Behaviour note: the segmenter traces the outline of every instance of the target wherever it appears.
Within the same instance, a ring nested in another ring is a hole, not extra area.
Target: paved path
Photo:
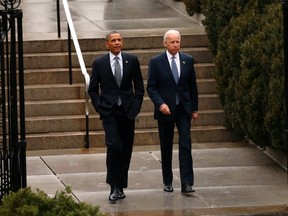
[[[182,33],[186,31],[200,32],[204,32],[204,27],[200,25],[202,16],[188,17],[183,3],[175,2],[171,0],[86,0],[75,0],[69,1],[69,5],[78,38],[97,37],[104,37],[108,31],[115,30],[119,30],[124,36],[129,34],[144,35],[162,34],[168,29],[179,29]],[[24,40],[54,39],[58,39],[57,26],[56,5],[56,1],[52,0],[26,0],[21,3],[21,8],[24,14],[23,21]],[[61,14],[61,38],[67,38],[67,24],[62,3],[60,4]]]
[[[287,171],[258,149],[246,143],[209,143],[205,144],[193,144],[193,155],[195,171],[195,186],[196,192],[190,196],[183,196],[180,192],[180,185],[177,155],[178,156],[177,146],[175,146],[173,160],[174,184],[175,192],[167,193],[162,190],[162,182],[159,146],[141,147],[136,147],[133,154],[129,176],[129,187],[125,190],[127,198],[115,204],[108,203],[109,187],[105,182],[106,171],[105,164],[105,153],[98,149],[84,150],[28,152],[28,185],[34,188],[39,188],[49,194],[53,194],[58,190],[63,189],[67,186],[71,186],[75,196],[78,200],[101,206],[101,210],[112,215],[158,215],[168,216],[183,215],[247,215],[265,213],[270,213],[285,212],[288,202],[287,179]]]
[[[129,180],[129,188],[125,190],[127,198],[111,205],[108,201],[109,188],[105,182],[105,152],[98,149],[28,152],[27,164],[28,174],[28,185],[34,189],[38,188],[51,195],[68,185],[72,187],[73,193],[78,200],[99,205],[102,211],[115,215],[141,216],[146,215],[164,216],[193,215],[286,215],[288,199],[287,180],[287,171],[276,163],[262,151],[246,143],[209,143],[205,144],[193,144],[193,153],[195,172],[195,186],[196,192],[190,196],[181,196],[180,189],[179,174],[177,157],[178,151],[175,145],[173,166],[175,191],[171,194],[163,192],[160,164],[160,155],[158,146],[140,147],[135,148],[132,159]],[[182,3],[169,0],[74,0],[69,2],[78,37],[104,37],[107,31],[118,29],[125,35],[144,35],[162,34],[168,29],[174,28],[184,32],[205,32],[199,17],[188,17]],[[26,0],[21,3],[21,8],[24,13],[23,24],[25,40],[58,39],[57,34],[56,4],[54,0]],[[62,38],[66,37],[66,24],[61,4],[61,20]]]

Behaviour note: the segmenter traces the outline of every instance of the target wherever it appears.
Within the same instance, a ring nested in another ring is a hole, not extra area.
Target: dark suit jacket
[[[119,88],[112,71],[110,64],[109,53],[103,56],[98,58],[93,62],[92,69],[92,73],[88,92],[91,98],[92,103],[95,109],[100,115],[102,117],[110,115],[113,110],[117,104],[119,94],[121,99],[124,111],[129,119],[135,119],[137,115],[140,111],[143,99],[144,91],[143,79],[142,76],[139,61],[136,56],[121,52],[122,54],[123,71],[123,75],[121,83]]]
[[[148,76],[147,91],[149,95],[155,106],[154,114],[154,118],[161,121],[169,121],[173,119],[175,113],[176,101],[176,93],[178,93],[179,100],[183,105],[187,113],[191,116],[193,112],[198,111],[198,93],[197,88],[196,77],[194,67],[194,61],[192,56],[179,52],[180,62],[180,77],[177,85],[175,81],[171,69],[169,61],[167,57],[166,52],[154,57],[150,60],[148,72]],[[160,112],[159,108],[164,102],[168,105],[172,115],[165,115]]]

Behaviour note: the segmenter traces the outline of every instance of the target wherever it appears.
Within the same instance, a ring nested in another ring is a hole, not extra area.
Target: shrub
[[[241,101],[240,106],[243,111],[244,116],[242,124],[247,126],[244,129],[248,137],[260,146],[284,147],[284,77],[283,40],[281,8],[281,4],[272,4],[264,8],[259,24],[260,28],[243,43],[241,47],[241,66],[242,72],[239,79],[244,81],[249,73],[250,77],[248,80],[249,84],[245,86],[240,80],[238,87],[235,91],[241,96],[236,99]],[[248,101],[251,103],[243,103],[243,101]]]
[[[235,92],[237,86],[239,82],[239,78],[242,72],[240,68],[241,56],[242,54],[240,50],[242,45],[247,37],[255,32],[259,26],[254,24],[260,22],[260,16],[257,9],[253,9],[238,18],[232,20],[226,28],[222,31],[221,36],[218,43],[218,51],[215,57],[216,72],[215,77],[218,85],[219,93],[220,100],[223,106],[225,113],[228,127],[236,130],[242,134],[246,134],[246,131],[242,129],[244,125],[240,123],[247,117],[243,114],[240,105],[242,92]],[[247,85],[250,84],[252,77],[248,76],[243,81],[243,85]],[[242,101],[247,104],[251,102],[248,101]],[[244,82],[248,82],[248,84]]]
[[[216,55],[218,48],[218,41],[221,33],[224,28],[228,26],[230,22],[233,17],[238,17],[242,12],[249,0],[222,0],[220,1],[208,0],[205,9],[204,8],[203,13],[205,16],[205,20],[203,21],[210,44],[210,49],[212,53],[212,54]]]
[[[215,68],[215,76],[217,83],[221,102],[225,111],[226,121],[228,127],[237,131],[261,147],[268,146],[281,150],[287,154],[287,147],[284,140],[284,73],[283,40],[282,18],[281,3],[277,0],[269,0],[263,1],[259,0],[235,1],[215,1],[209,0],[205,14],[206,18],[204,22],[205,26],[214,56]]]
[[[50,197],[42,191],[38,190],[35,194],[29,187],[27,188],[21,189],[16,192],[12,192],[4,196],[2,200],[2,204],[0,207],[0,215],[11,216],[75,216],[105,216],[99,211],[99,207],[95,207],[91,205],[81,202],[75,201],[71,194],[70,188],[66,188],[65,191],[56,192],[56,195],[52,198]]]
[[[207,4],[207,0],[182,0],[186,7],[186,9],[187,13],[191,16],[195,14],[196,13],[202,13]]]

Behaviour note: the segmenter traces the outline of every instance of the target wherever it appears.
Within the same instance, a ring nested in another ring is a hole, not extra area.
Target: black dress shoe
[[[109,197],[109,201],[114,202],[116,202],[118,199],[118,188],[114,186],[111,186],[111,191]]]
[[[183,194],[192,193],[190,192],[194,192],[196,191],[192,188],[193,187],[188,184],[183,184],[181,189],[181,193]]]
[[[118,199],[124,199],[126,196],[123,190],[123,188],[118,188]]]
[[[168,185],[164,185],[163,190],[166,192],[173,192],[174,190],[172,185],[170,184],[166,184]]]

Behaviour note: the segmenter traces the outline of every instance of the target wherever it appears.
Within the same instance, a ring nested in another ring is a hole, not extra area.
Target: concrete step
[[[26,85],[25,88],[25,99],[28,101],[34,101],[53,100],[76,99],[81,99],[85,98],[85,89],[84,84],[81,84],[77,83],[72,85],[66,84],[52,84],[30,85]],[[198,79],[197,82],[198,90],[199,94],[211,94],[216,93],[216,84],[214,79]],[[147,83],[148,82],[144,81],[145,87],[146,90]],[[145,91],[146,96],[147,92]]]
[[[65,100],[78,99],[85,98],[85,90],[84,83],[82,84],[77,83],[72,85],[66,84],[52,84],[30,85],[26,85],[25,88],[25,97],[26,101],[35,101],[42,102],[40,101],[59,100]]]
[[[78,115],[82,114],[85,115],[85,99],[68,99],[64,100],[58,100],[36,101],[25,101],[25,117],[45,116],[49,116]],[[199,96],[199,110],[214,110],[223,109],[220,103],[219,98],[217,94],[204,94]],[[142,106],[141,112],[150,112],[154,110],[154,105],[148,97],[144,97],[144,100]],[[95,114],[95,111],[91,103],[89,103],[89,110],[91,114]]]
[[[86,135],[85,131],[78,131],[76,132],[68,132],[48,133],[28,134],[26,135],[27,145],[27,150],[37,150],[58,149],[85,148],[85,139]],[[238,136],[228,131],[224,126],[219,125],[217,126],[196,126],[191,128],[192,142],[195,143],[206,143],[211,141],[216,142],[234,142],[240,140]],[[135,146],[148,145],[159,145],[158,131],[155,127],[151,129],[147,129],[135,130],[135,139],[134,144]],[[98,147],[104,147],[105,145],[104,140],[105,136],[103,131],[90,131],[89,136],[89,143],[91,148]],[[176,130],[175,131],[174,143],[178,143],[178,134]]]
[[[34,69],[55,68],[67,68],[69,64],[68,63],[68,54],[61,52],[56,53],[30,53],[24,55],[24,69]],[[193,56],[196,63],[212,63],[212,55],[208,48],[204,47],[193,47],[191,48],[183,48],[182,51],[187,53]],[[152,57],[163,52],[165,49],[151,49],[143,50],[125,50],[128,52],[137,56],[138,56],[141,65],[147,65]],[[83,57],[87,68],[91,67],[94,60],[98,56],[104,55],[108,52],[104,51],[91,52],[83,52]],[[73,67],[79,67],[79,63],[76,55],[73,52],[72,59],[72,63]]]
[[[67,68],[52,68],[48,69],[44,68],[45,69],[26,69],[25,72],[25,85],[32,85],[53,84],[68,84],[69,82],[69,69]],[[195,69],[197,78],[200,79],[210,79],[214,78],[214,64],[212,63],[197,63],[199,64],[195,64]],[[73,84],[76,83],[83,83],[84,85],[84,79],[79,67],[75,68],[72,68],[72,76]],[[148,66],[146,65],[142,65],[141,67],[142,75],[144,80],[147,80],[148,70]],[[90,67],[86,69],[91,75],[91,69]]]
[[[42,68],[36,69],[38,68],[34,69],[25,69],[24,73],[24,77],[25,87],[28,85],[37,85],[56,84],[69,84],[69,69],[67,68]],[[83,83],[84,85],[84,77],[81,72],[80,68],[72,68],[72,80],[73,80],[72,84],[77,83]],[[90,69],[89,73],[92,70]]]
[[[68,51],[67,39],[52,39],[50,40],[36,40],[24,41],[23,49],[25,53],[43,53],[66,52]],[[136,36],[127,36],[123,35],[124,45],[124,50],[135,49],[158,49],[163,48],[163,35]],[[208,47],[208,42],[207,35],[202,33],[197,34],[183,33],[181,35],[181,48],[190,47]],[[94,38],[79,39],[79,44],[82,52],[89,51],[100,50],[104,51],[106,50],[104,37],[98,38],[96,34]],[[72,50],[75,51],[74,46],[72,41]]]
[[[85,115],[68,115],[66,116],[48,116],[30,117],[26,117],[26,132],[31,134],[34,133],[44,133],[59,132],[85,131]],[[224,124],[224,115],[223,110],[208,110],[204,111],[199,111],[199,119],[195,122],[194,126],[208,126],[215,125]],[[140,130],[140,129],[153,128],[157,128],[157,121],[153,117],[153,112],[141,112],[138,116],[136,120],[136,128]],[[103,131],[102,123],[98,114],[93,114],[89,116],[89,129],[92,131]]]
[[[24,57],[25,77],[25,96],[26,100],[25,105],[27,141],[28,150],[62,149],[83,148],[85,144],[86,134],[86,128],[84,79],[79,66],[78,60],[74,52],[72,55],[72,76],[73,84],[69,86],[67,40],[57,39],[56,40],[38,41],[25,41],[24,47],[25,53]],[[200,118],[193,126],[191,130],[193,142],[201,143],[214,142],[222,142],[238,140],[239,138],[227,130],[224,126],[224,114],[216,90],[216,84],[214,78],[214,66],[212,59],[212,55],[208,48],[207,36],[204,34],[192,34],[182,34],[182,51],[194,56],[196,74],[199,93],[199,104]],[[140,62],[145,85],[147,81],[148,65],[151,57],[164,52],[163,42],[163,37],[157,35],[143,36],[125,36],[125,51],[138,56]],[[159,145],[157,122],[153,118],[154,105],[149,98],[146,91],[141,111],[136,120],[136,124],[135,145]],[[80,44],[88,73],[91,73],[91,65],[95,58],[106,54],[103,38],[91,38],[89,39],[81,39]],[[103,147],[105,138],[102,123],[89,100],[89,135],[90,147]],[[177,143],[178,136],[177,131],[174,142]]]

